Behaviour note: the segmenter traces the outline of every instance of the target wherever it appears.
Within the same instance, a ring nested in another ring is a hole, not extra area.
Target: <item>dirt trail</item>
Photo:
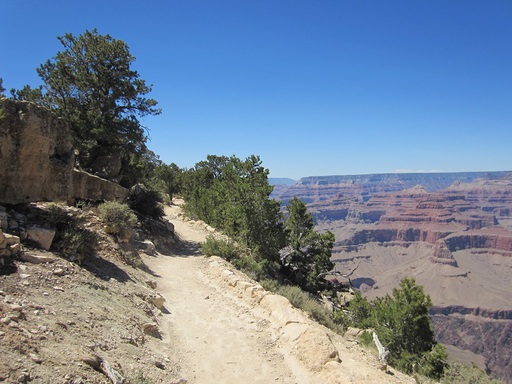
[[[181,374],[190,384],[219,383],[296,383],[300,384],[325,382],[316,372],[306,369],[297,356],[292,344],[284,341],[280,330],[264,308],[244,299],[239,293],[211,271],[209,259],[201,255],[199,248],[208,232],[196,223],[183,221],[179,216],[179,206],[167,207],[166,213],[175,227],[175,232],[183,242],[183,249],[175,255],[158,255],[144,259],[146,263],[158,276],[158,290],[166,300],[165,306],[170,312],[162,315],[160,326],[163,331],[164,339],[177,354],[173,359],[179,361]],[[345,361],[354,363],[351,369],[356,372],[345,372],[345,376],[330,382],[342,383],[349,382],[410,382],[408,377],[386,375],[376,368],[374,356],[364,356],[361,351],[355,356],[342,357]],[[339,350],[346,347],[337,345]],[[357,363],[358,358],[365,361]],[[374,361],[373,366],[367,361]]]
[[[186,244],[181,254],[171,257],[162,255],[146,260],[148,266],[160,276],[158,280],[158,290],[167,299],[166,306],[171,314],[164,315],[163,326],[166,342],[175,344],[181,357],[182,373],[189,383],[240,383],[244,382],[261,383],[277,382],[284,383],[297,383],[305,381],[296,380],[283,361],[283,357],[275,351],[272,330],[263,314],[257,315],[248,304],[238,298],[235,292],[228,291],[217,281],[210,279],[207,275],[207,261],[199,252],[200,243],[204,241],[206,232],[180,220],[172,220],[176,232],[182,241]],[[176,206],[165,212],[171,217],[175,216]]]

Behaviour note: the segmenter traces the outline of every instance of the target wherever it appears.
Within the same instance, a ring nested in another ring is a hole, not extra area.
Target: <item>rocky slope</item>
[[[320,229],[333,231],[337,237],[333,257],[339,271],[355,270],[352,282],[371,298],[391,292],[403,276],[411,276],[424,286],[436,305],[431,314],[440,341],[453,346],[454,356],[467,360],[468,356],[490,372],[512,383],[512,354],[510,350],[512,320],[509,315],[512,309],[512,300],[510,296],[512,259],[512,178],[510,173],[472,174],[376,175],[330,178],[306,178],[280,195],[286,199],[296,192],[306,199]],[[424,185],[410,185],[420,182]]]

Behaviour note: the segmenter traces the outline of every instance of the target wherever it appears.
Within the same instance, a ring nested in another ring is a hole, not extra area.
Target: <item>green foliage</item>
[[[474,384],[500,384],[501,381],[490,378],[486,373],[474,365],[469,365],[461,363],[451,363],[444,373],[441,379],[441,384],[465,384],[469,383]]]
[[[33,102],[44,106],[49,107],[46,102],[44,96],[43,87],[41,86],[34,88],[26,84],[21,90],[11,89],[11,95],[13,99]]]
[[[243,248],[248,250],[258,264],[263,261],[268,264],[278,260],[279,251],[284,245],[284,233],[281,219],[279,202],[269,199],[272,188],[268,183],[268,170],[262,167],[259,157],[252,156],[243,161],[234,156],[230,157],[209,155],[206,161],[198,162],[195,167],[184,174],[183,187],[183,192],[186,202],[186,211],[192,217],[198,218],[219,229],[232,238]]]
[[[68,211],[60,205],[53,203],[49,203],[44,212],[44,219],[47,224],[55,228],[56,232],[54,240],[51,247],[69,257],[81,261],[85,258],[93,255],[97,247],[98,240],[96,234],[83,226],[84,219]]]
[[[75,147],[78,151],[76,159],[80,167],[94,173],[97,159],[107,156],[115,156],[122,160],[122,174],[136,174],[139,163],[144,162],[144,154],[148,151],[145,144],[147,139],[144,128],[138,120],[144,116],[160,114],[160,110],[156,108],[157,101],[144,97],[152,90],[131,66],[135,59],[129,51],[127,44],[108,35],[101,35],[94,29],[83,33],[77,37],[69,33],[58,38],[64,49],[40,66],[37,71],[44,83],[44,87],[33,89],[27,85],[21,90],[12,92],[15,98],[33,101],[52,109],[69,123],[73,133]]]
[[[373,334],[365,330],[358,336],[358,339],[363,346],[371,348],[376,348],[373,338]]]
[[[433,305],[430,297],[424,293],[423,287],[417,286],[413,278],[404,278],[400,283],[400,287],[394,289],[392,296],[387,295],[369,302],[358,293],[347,308],[349,312],[347,318],[353,326],[361,328],[373,328],[378,335],[380,340],[390,353],[389,362],[399,369],[407,373],[417,372],[435,379],[440,378],[446,365],[447,354],[444,348],[436,342],[431,321],[428,315],[428,309]]]
[[[94,254],[98,241],[96,233],[82,227],[71,226],[67,228],[59,234],[59,238],[56,247],[60,252],[70,256],[79,255],[83,258]]]
[[[159,219],[164,216],[164,209],[162,205],[163,199],[158,191],[146,188],[143,184],[137,184],[130,189],[128,200],[128,205],[134,210],[146,216],[148,216],[154,219]]]
[[[0,97],[4,97],[5,88],[3,86],[3,80],[4,79],[0,78]]]
[[[313,292],[321,291],[326,285],[317,279],[320,274],[332,270],[334,266],[330,259],[334,241],[334,234],[330,232],[320,234],[314,230],[314,224],[312,215],[308,212],[305,204],[295,196],[287,205],[287,210],[286,231],[288,248],[283,251],[284,255],[281,259],[282,270],[294,283],[299,285],[304,289]]]
[[[202,245],[202,253],[208,256],[218,256],[228,261],[232,261],[239,257],[241,252],[236,246],[236,245],[229,241],[228,240],[220,239],[210,235]]]
[[[163,163],[156,167],[155,172],[155,176],[156,182],[162,185],[162,189],[164,193],[168,194],[171,202],[175,194],[179,193],[181,192],[182,184],[183,172],[176,164],[172,163],[169,165]]]
[[[373,314],[374,308],[371,304],[359,291],[354,291],[354,297],[350,301],[347,308],[348,310],[346,317],[349,324],[355,327],[363,329],[371,328],[373,325]]]
[[[106,202],[98,206],[98,211],[102,219],[108,226],[113,234],[118,234],[122,231],[126,229],[134,226],[137,221],[137,217],[126,204],[122,204],[117,202]]]
[[[341,333],[344,325],[342,319],[334,319],[332,310],[328,308],[322,303],[317,300],[317,298],[299,288],[301,287],[290,285],[280,285],[274,292],[287,298],[293,306],[302,310],[311,316],[314,320],[336,332]]]

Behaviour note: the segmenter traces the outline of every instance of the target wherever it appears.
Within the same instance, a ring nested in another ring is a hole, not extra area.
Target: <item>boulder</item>
[[[296,346],[297,354],[307,367],[312,370],[320,370],[327,363],[331,361],[340,362],[338,352],[327,333],[318,327],[309,327],[305,332],[301,334],[297,340]]]
[[[291,305],[288,299],[282,296],[278,295],[271,294],[267,294],[261,299],[260,305],[270,311],[272,320],[280,327],[283,327],[291,323],[298,323],[305,322],[306,318],[296,309]]]
[[[40,246],[43,250],[49,250],[52,244],[56,231],[55,229],[43,228],[34,226],[27,229],[27,238],[33,241]]]
[[[174,233],[175,229],[174,224],[171,222],[167,220],[165,222],[166,227],[169,232]]]
[[[144,251],[145,252],[149,254],[153,254],[154,253],[156,248],[154,243],[150,240],[148,239],[141,241],[141,247]]]
[[[113,182],[103,179],[99,177],[80,170],[74,169],[72,173],[72,200],[89,200],[93,201],[112,200],[123,202],[127,199],[129,192],[127,189]]]

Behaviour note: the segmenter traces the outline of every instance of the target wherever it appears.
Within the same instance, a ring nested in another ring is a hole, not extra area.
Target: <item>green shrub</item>
[[[81,260],[86,257],[91,256],[94,252],[98,241],[96,233],[84,228],[78,227],[69,227],[64,230],[59,239],[57,246],[60,251],[69,256],[74,256],[79,255]]]
[[[202,252],[207,256],[218,256],[228,261],[231,261],[240,256],[240,250],[233,243],[226,240],[217,238],[211,235],[209,235],[206,240],[202,245]]]
[[[359,342],[364,346],[370,348],[376,348],[373,338],[373,334],[370,332],[366,330],[364,330],[358,337]]]
[[[347,307],[348,314],[346,317],[352,326],[359,328],[373,328],[378,335],[381,342],[390,352],[388,359],[390,365],[406,373],[410,374],[415,371],[430,378],[439,380],[446,365],[447,354],[445,348],[436,342],[432,324],[427,311],[432,305],[431,297],[424,293],[423,286],[417,286],[413,278],[404,278],[400,283],[400,287],[393,290],[393,296],[387,295],[382,298],[377,298],[370,302],[358,293]]]
[[[61,206],[57,204],[53,203],[49,203],[46,207],[44,214],[44,219],[48,224],[57,228],[62,227],[68,226],[77,221],[77,220],[72,214],[67,211]]]
[[[276,280],[272,279],[263,279],[259,281],[260,285],[266,290],[270,292],[276,293],[278,290],[280,286],[278,282]]]
[[[162,204],[163,200],[159,192],[157,191],[146,188],[143,184],[137,184],[131,188],[128,198],[128,204],[130,208],[144,215],[156,219],[161,219],[164,215],[164,210]]]
[[[130,209],[126,204],[122,204],[117,202],[107,202],[100,205],[98,209],[100,216],[103,220],[108,226],[113,234],[119,234],[123,230],[127,228],[133,227],[137,221],[137,217]]]
[[[314,320],[336,332],[341,333],[344,328],[343,320],[340,316],[335,318],[333,311],[328,308],[314,297],[310,294],[304,291],[300,287],[289,285],[281,285],[277,291],[277,294],[287,297],[291,304],[309,314]]]
[[[84,228],[83,223],[84,219],[81,216],[68,211],[63,207],[55,203],[51,203],[47,205],[43,215],[44,222],[56,228],[56,232],[54,240],[52,244],[52,248],[62,253],[71,259],[75,258],[80,261],[89,256],[93,255],[96,249],[98,241],[96,234],[94,232]]]

